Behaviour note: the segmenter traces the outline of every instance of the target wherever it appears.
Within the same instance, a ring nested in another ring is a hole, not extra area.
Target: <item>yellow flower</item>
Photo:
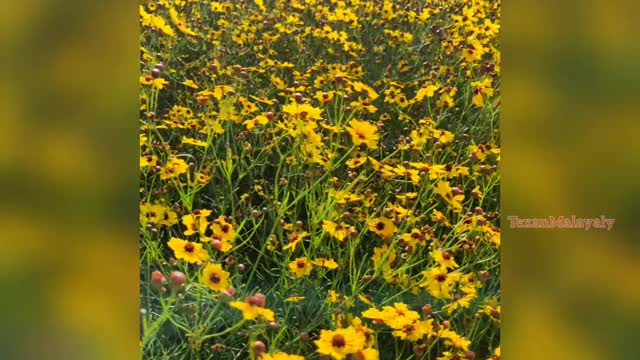
[[[169,82],[162,78],[157,78],[153,80],[151,85],[157,89],[160,90],[164,88],[165,86],[165,85],[169,84]]]
[[[422,287],[426,287],[429,292],[433,297],[441,299],[450,299],[451,297],[450,291],[453,284],[460,279],[461,275],[460,273],[448,273],[446,268],[438,266],[432,268],[427,271],[421,272],[426,279],[418,286]]]
[[[264,307],[264,295],[262,295],[262,300],[257,296],[262,294],[256,294],[258,295],[247,297],[246,302],[238,301],[231,302],[228,304],[232,307],[242,311],[243,317],[246,320],[253,320],[261,316],[268,321],[274,321],[275,315],[273,311]]]
[[[140,84],[145,85],[149,85],[153,84],[153,80],[154,78],[150,75],[141,75],[139,79],[140,79]]]
[[[449,221],[443,213],[437,210],[433,210],[433,211],[430,217],[432,221],[436,223],[440,223],[450,227],[451,225]]]
[[[205,262],[209,260],[209,256],[208,251],[204,249],[202,244],[198,243],[192,242],[177,238],[171,238],[168,242],[168,246],[173,250],[176,258],[179,259],[184,260],[190,263],[201,263]]]
[[[438,193],[448,204],[454,211],[458,212],[462,210],[462,206],[461,201],[464,200],[464,195],[459,193],[453,194],[453,190],[450,186],[448,182],[439,181],[435,188],[436,193]]]
[[[327,330],[321,330],[320,338],[314,342],[318,348],[318,353],[331,356],[333,359],[340,360],[345,359],[348,355],[353,354],[363,349],[365,344],[365,336],[361,333],[358,332],[352,327],[341,329],[337,329],[333,331]]]
[[[471,341],[459,335],[453,331],[449,330],[442,330],[439,337],[447,339],[444,343],[448,346],[451,346],[464,351],[468,351],[468,348],[471,343]]]
[[[316,120],[321,120],[322,116],[321,115],[323,111],[322,109],[316,108],[311,105],[307,104],[299,104],[295,102],[283,106],[282,110],[293,118],[305,121]]]
[[[379,354],[378,350],[371,348],[368,348],[360,350],[359,351],[355,353],[355,358],[359,360],[379,360]]]
[[[393,335],[403,340],[407,340],[415,342],[419,340],[428,335],[435,334],[432,327],[433,319],[430,319],[425,321],[415,321],[410,323],[406,323],[396,330],[392,332]]]
[[[169,179],[177,177],[181,174],[186,173],[188,169],[188,166],[184,160],[177,158],[172,158],[167,161],[165,166],[161,169],[160,174],[160,178],[163,180]]]
[[[181,142],[183,144],[188,144],[196,146],[205,147],[209,146],[207,142],[183,136]]]
[[[140,164],[140,168],[151,167],[155,166],[158,160],[158,157],[154,155],[148,155],[144,156],[141,156],[139,166]]]
[[[284,302],[293,302],[291,303],[299,302],[305,299],[305,297],[303,296],[292,296],[285,299]]]
[[[213,233],[221,242],[222,246],[220,250],[226,252],[230,250],[232,246],[231,245],[235,237],[235,231],[232,224],[226,222],[225,216],[221,216],[214,220],[211,226]]]
[[[195,214],[190,214],[182,216],[181,220],[183,225],[188,229],[183,232],[186,236],[197,234],[204,234],[208,225],[206,217],[211,214],[211,210],[203,210],[205,209],[199,211],[197,215]]]
[[[186,86],[194,89],[198,89],[199,87],[194,81],[189,79],[189,80],[184,81],[182,84]]]
[[[364,144],[370,149],[377,149],[377,145],[379,138],[378,131],[377,127],[365,121],[356,120],[354,119],[349,122],[350,126],[346,128],[347,132],[352,136],[352,140],[355,145],[359,145]]]
[[[229,285],[228,278],[229,280],[229,272],[223,270],[221,264],[215,264],[209,263],[203,270],[201,279],[202,283],[210,288],[210,289],[219,291],[226,290]]]
[[[321,104],[325,105],[330,103],[334,100],[335,91],[331,91],[327,92],[317,91],[315,97]]]
[[[385,217],[380,217],[382,218],[375,219],[371,222],[370,222],[368,226],[369,230],[379,235],[384,239],[390,239],[395,233],[397,229],[395,224],[392,221],[392,220]]]
[[[350,168],[357,168],[365,164],[368,158],[366,156],[364,157],[360,157],[348,160],[344,163]]]
[[[402,235],[401,236],[402,240],[408,244],[409,245],[414,247],[419,244],[424,245],[426,238],[427,240],[428,235],[423,234],[419,229],[414,228],[410,233],[406,233]]]
[[[441,87],[438,85],[429,84],[429,85],[426,84],[420,88],[417,92],[416,97],[412,100],[415,102],[419,102],[423,100],[425,96],[429,98],[434,96],[435,95],[435,91],[439,89]]]
[[[281,249],[286,250],[290,249],[293,251],[301,240],[310,235],[308,232],[304,231],[305,232],[295,233],[292,234],[288,237],[289,243]]]
[[[469,308],[471,304],[471,300],[472,301],[477,298],[477,296],[475,292],[475,288],[474,287],[474,292],[472,293],[467,294],[464,296],[442,307],[443,310],[447,310],[448,314],[451,315],[456,309],[463,308]]]
[[[161,205],[155,204],[145,203],[140,205],[140,220],[142,225],[146,225],[149,221],[153,221],[155,224],[159,223],[162,218],[165,208]]]
[[[290,270],[294,273],[297,278],[300,278],[310,274],[313,267],[310,261],[305,257],[301,257],[289,263]]]
[[[348,234],[347,224],[343,223],[339,224],[339,225],[332,221],[324,220],[322,227],[324,231],[325,231],[335,238],[340,241],[344,241]]]
[[[270,354],[262,353],[259,359],[262,360],[304,360],[303,356],[296,355],[292,355],[282,352],[277,352],[279,353]]]
[[[395,261],[396,257],[396,253],[394,248],[390,249],[388,245],[385,245],[379,248],[374,248],[374,254],[372,258],[374,264],[374,268],[378,269],[380,267],[383,272],[389,272],[391,269],[391,264]]]
[[[441,266],[445,268],[452,269],[458,268],[459,266],[455,261],[455,260],[452,255],[448,252],[439,250],[434,250],[430,252],[431,257]]]
[[[318,258],[314,260],[313,259],[312,264],[317,266],[324,267],[330,269],[336,269],[339,265],[334,261],[330,259],[320,258]]]
[[[367,310],[362,313],[363,317],[380,321],[395,329],[401,329],[404,325],[412,323],[420,318],[420,316],[417,312],[410,310],[406,304],[402,303],[394,303],[393,306],[384,306],[381,311],[374,307]]]

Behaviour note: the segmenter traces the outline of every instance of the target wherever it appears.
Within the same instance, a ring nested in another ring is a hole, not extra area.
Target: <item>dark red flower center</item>
[[[408,335],[410,335],[415,331],[415,327],[412,325],[404,325],[402,331]]]
[[[345,338],[341,335],[334,335],[332,339],[332,346],[338,348],[343,348],[346,344]]]
[[[212,274],[211,274],[210,278],[209,278],[211,282],[216,284],[220,282],[221,281],[221,277],[218,274],[214,273]]]
[[[195,249],[193,244],[189,243],[187,243],[184,247],[184,249],[185,251],[190,253],[194,251],[194,249]]]

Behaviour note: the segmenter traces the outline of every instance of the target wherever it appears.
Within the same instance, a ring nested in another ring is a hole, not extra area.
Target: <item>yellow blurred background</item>
[[[0,359],[126,359],[138,357],[138,158],[138,3],[127,1],[46,1],[24,0],[5,4],[0,16],[2,56],[0,154],[1,193],[0,218],[0,271],[3,289],[0,332]],[[637,103],[640,84],[639,22],[640,2],[626,0],[558,1],[513,0],[503,4],[502,148],[503,284],[502,356],[507,359],[639,359],[640,350],[634,340],[640,332],[640,253],[634,230],[640,168],[637,135],[640,129]],[[575,214],[579,217],[611,216],[617,220],[611,232],[564,229],[509,229],[508,215],[532,218]]]
[[[138,153],[138,4],[130,1],[46,1],[22,0],[4,2],[0,13],[2,65],[0,92],[2,115],[0,142],[1,203],[0,208],[0,277],[2,281],[0,340],[0,359],[123,359],[139,357],[138,296],[137,187]]]
[[[639,133],[640,47],[638,42],[640,3],[636,1],[530,1],[504,1],[502,12],[503,59],[501,140],[503,149],[502,180],[502,286],[503,290],[502,355],[507,359],[640,359],[640,348],[636,342],[640,329],[640,246],[636,240],[640,170]],[[509,229],[509,215],[525,218],[541,218],[560,215],[593,218],[603,215],[616,219],[612,231],[572,229]]]

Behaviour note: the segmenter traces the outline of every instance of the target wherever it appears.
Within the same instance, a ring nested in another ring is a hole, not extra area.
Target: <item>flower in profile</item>
[[[394,235],[396,231],[396,227],[392,220],[385,217],[380,217],[382,218],[375,219],[371,222],[370,222],[368,227],[370,231],[374,232],[380,236],[384,239],[390,239]]]
[[[211,210],[202,209],[198,211],[198,214],[189,214],[182,216],[181,220],[183,225],[188,229],[183,232],[187,236],[197,234],[204,234],[208,225],[206,217],[211,214]]]
[[[333,260],[331,259],[321,258],[317,258],[312,261],[313,265],[324,267],[328,269],[334,269],[338,268],[338,264]]]
[[[289,269],[294,273],[297,278],[300,278],[310,274],[313,267],[311,262],[305,257],[301,257],[289,263]]]
[[[339,360],[345,359],[348,355],[357,353],[358,351],[363,350],[365,343],[365,337],[362,333],[358,332],[352,327],[342,329],[330,330],[321,330],[320,337],[318,340],[314,341],[318,349],[318,353],[330,356],[334,359]]]
[[[376,320],[381,323],[383,323],[395,329],[400,329],[406,324],[410,324],[419,319],[420,315],[416,312],[409,309],[407,305],[403,303],[394,303],[393,306],[384,306],[381,311],[374,307],[367,310],[362,313],[362,317]]]
[[[284,302],[288,302],[292,303],[299,302],[305,299],[305,297],[303,296],[290,296],[284,300]]]
[[[274,321],[275,315],[273,311],[265,308],[266,302],[266,298],[264,294],[258,293],[256,295],[247,297],[244,302],[240,301],[234,301],[229,303],[230,306],[239,310],[242,311],[243,319],[248,320],[253,320],[261,316],[268,321]]]
[[[223,270],[221,264],[215,264],[209,263],[203,270],[201,278],[202,283],[210,288],[210,289],[218,291],[222,291],[227,289],[229,285],[229,273]]]
[[[323,230],[330,234],[333,237],[340,241],[344,241],[349,233],[347,226],[347,224],[343,223],[338,224],[332,221],[324,220],[322,226]]]
[[[447,339],[444,343],[448,346],[451,346],[460,350],[467,351],[469,346],[471,343],[471,341],[459,335],[453,331],[445,329],[440,332],[439,337]]]
[[[349,121],[349,127],[346,128],[347,132],[352,136],[352,140],[355,145],[359,145],[364,144],[370,149],[377,149],[377,145],[379,138],[378,132],[378,128],[366,121],[354,120]]]
[[[438,193],[448,204],[454,211],[458,212],[462,210],[462,205],[461,203],[465,196],[457,191],[454,195],[454,189],[450,187],[449,182],[439,181],[435,188],[436,193]]]
[[[292,234],[288,237],[289,243],[282,248],[284,250],[290,249],[293,251],[301,240],[310,235],[308,232],[304,231],[305,232],[295,233]]]
[[[206,249],[204,249],[202,244],[188,241],[182,239],[176,238],[171,238],[168,242],[168,246],[173,250],[176,258],[179,259],[184,260],[190,263],[202,263],[209,260],[209,254]]]
[[[459,267],[452,255],[449,252],[436,249],[430,252],[431,257],[441,266],[448,269],[455,269]]]

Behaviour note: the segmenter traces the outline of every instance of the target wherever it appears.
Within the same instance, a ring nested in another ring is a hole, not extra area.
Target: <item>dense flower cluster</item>
[[[275,359],[499,359],[500,312],[499,139],[500,0],[254,0],[232,1],[176,0],[141,0],[140,183],[141,290],[143,313],[141,344],[144,358]]]

